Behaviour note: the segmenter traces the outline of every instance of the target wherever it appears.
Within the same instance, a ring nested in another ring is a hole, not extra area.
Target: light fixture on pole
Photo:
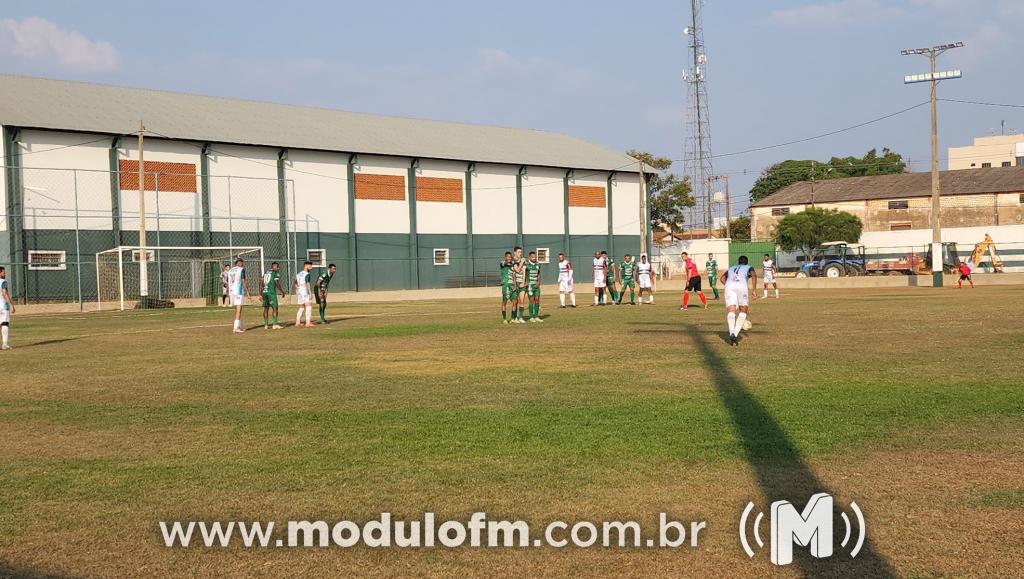
[[[962,74],[960,70],[940,72],[936,71],[936,61],[938,56],[948,50],[965,47],[963,41],[926,48],[907,49],[900,52],[901,56],[918,55],[927,56],[930,61],[930,73],[905,76],[904,80],[905,84],[927,82],[931,84],[931,218],[933,236],[932,243],[932,259],[933,287],[943,287],[943,254],[940,219],[941,202],[938,153],[937,116],[937,85],[940,80],[945,80],[961,78]]]

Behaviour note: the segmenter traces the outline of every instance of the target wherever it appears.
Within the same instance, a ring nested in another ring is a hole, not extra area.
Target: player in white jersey
[[[298,308],[295,321],[295,327],[302,327],[302,318],[305,312],[306,322],[304,327],[309,328],[313,326],[312,315],[312,290],[310,280],[311,276],[312,264],[311,260],[304,262],[303,268],[296,276],[292,287],[295,291],[296,301]]]
[[[564,253],[558,254],[558,260],[559,276],[558,274],[560,308],[566,308],[565,299],[567,293],[570,296],[572,308],[576,308],[576,296],[574,290],[574,275],[572,265],[567,259]]]
[[[605,292],[606,278],[606,262],[602,257],[600,252],[595,252],[593,262],[594,306],[600,305]]]
[[[228,301],[229,293],[229,277],[228,277],[231,266],[229,265],[225,265],[220,275],[220,279],[222,288],[221,305],[223,307],[229,307],[230,305]]]
[[[751,288],[756,296],[757,280],[756,272],[749,264],[747,256],[739,256],[738,264],[730,267],[720,278],[723,283],[729,333],[729,343],[734,346],[739,343],[739,334],[744,328],[749,309],[750,293]],[[748,289],[748,279],[752,281]]]
[[[5,350],[10,350],[9,341],[9,324],[11,314],[15,313],[15,308],[9,292],[9,283],[6,276],[6,269],[0,265],[0,334],[2,334],[2,344],[0,344],[0,349]]]
[[[243,259],[240,258],[235,261],[235,266],[229,269],[227,273],[228,281],[228,297],[230,306],[235,308],[235,316],[233,328],[233,333],[240,333],[244,332],[241,317],[245,294],[245,283],[246,273]]]
[[[639,290],[639,303],[644,304],[643,297],[645,290],[649,296],[646,304],[653,304],[654,297],[653,286],[653,281],[654,275],[653,264],[649,262],[647,254],[641,254],[639,263],[637,265],[637,278]]]
[[[777,273],[775,265],[769,254],[765,254],[763,258],[763,272],[764,290],[763,297],[767,299],[769,285],[773,286],[774,290],[774,296],[777,300],[779,297],[779,289],[776,281]]]

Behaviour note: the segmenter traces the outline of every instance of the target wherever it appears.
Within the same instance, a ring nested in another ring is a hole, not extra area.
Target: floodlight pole
[[[932,263],[933,287],[939,288],[943,287],[943,252],[940,217],[941,213],[940,178],[938,152],[937,89],[937,57],[946,51],[955,48],[960,48],[965,45],[961,42],[901,51],[902,55],[928,55],[930,63],[930,76],[931,140],[931,213],[930,218],[932,226]]]
[[[140,260],[140,299],[142,308],[148,307],[148,259],[146,226],[144,152],[144,138],[145,128],[142,120],[140,120],[138,141],[139,149],[138,183],[139,195],[139,232]]]
[[[646,215],[647,193],[647,189],[645,173],[645,165],[642,159],[639,162],[639,183],[640,187],[639,202],[640,242],[640,254],[645,254],[647,245],[647,220]]]

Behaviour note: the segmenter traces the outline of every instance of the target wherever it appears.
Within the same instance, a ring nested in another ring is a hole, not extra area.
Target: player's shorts
[[[568,278],[564,279],[559,279],[559,291],[562,293],[568,293],[574,291],[574,282],[572,278]]]
[[[634,279],[623,279],[622,282],[622,289],[624,290],[627,288],[634,288],[635,290],[636,285]]]
[[[726,307],[744,307],[749,305],[749,297],[748,288],[745,286],[729,286],[727,285],[724,290],[725,303]]]
[[[650,276],[642,276],[638,278],[639,284],[640,289],[652,289],[652,281]]]
[[[702,291],[702,279],[699,275],[689,278],[688,282],[684,291],[695,291],[699,292]]]
[[[714,286],[717,284],[718,278],[718,274],[716,273],[713,274],[709,272],[708,276],[709,284],[710,286]]]
[[[322,297],[319,291],[314,290],[314,297],[317,304],[326,303],[327,301],[327,292],[325,291]]]
[[[305,305],[310,304],[312,300],[310,295],[305,292],[296,293],[295,298],[296,304],[301,306]]]
[[[600,272],[594,272],[594,288],[601,288],[606,287],[606,277],[604,273]]]
[[[776,282],[776,278],[775,274],[769,272],[765,272],[763,283],[766,284],[771,284]]]
[[[237,294],[232,291],[229,295],[229,304],[232,306],[240,306],[244,305],[244,296],[240,294]]]
[[[540,296],[540,286],[535,285],[531,285],[526,288],[525,289],[527,297],[531,298]]]
[[[278,296],[276,292],[274,293],[264,293],[261,295],[262,299],[262,308],[278,308]]]
[[[10,310],[6,309],[0,309],[0,324],[9,323],[10,317]]]
[[[967,275],[961,274],[959,278],[960,281],[963,281],[970,280],[970,274],[965,274]]]
[[[501,284],[502,300],[503,302],[512,301],[518,294],[517,290],[515,286],[510,284]]]

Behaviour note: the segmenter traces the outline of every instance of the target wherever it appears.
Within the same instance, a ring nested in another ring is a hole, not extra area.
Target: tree
[[[775,242],[783,249],[787,251],[799,250],[809,259],[813,250],[824,243],[834,241],[844,241],[848,243],[855,243],[859,240],[863,227],[859,218],[852,214],[828,209],[810,208],[801,212],[789,214],[779,221],[774,236]]]
[[[808,160],[789,160],[774,164],[763,172],[752,188],[750,194],[751,202],[756,202],[796,182],[811,180],[813,171],[814,180],[822,180],[861,176],[869,176],[902,173],[907,170],[906,164],[901,155],[884,147],[880,156],[876,149],[869,150],[862,158],[852,157],[832,157],[827,163]]]
[[[751,237],[751,224],[749,216],[740,216],[730,221],[730,231],[732,239],[738,241],[750,241]]]
[[[652,226],[667,226],[673,234],[682,228],[685,222],[685,210],[695,205],[695,201],[692,195],[692,187],[688,177],[680,177],[670,172],[672,160],[665,157],[656,157],[650,153],[630,150],[627,154],[636,159],[643,161],[646,166],[658,170],[657,174],[648,178],[648,185],[651,192],[649,202],[649,206]]]

